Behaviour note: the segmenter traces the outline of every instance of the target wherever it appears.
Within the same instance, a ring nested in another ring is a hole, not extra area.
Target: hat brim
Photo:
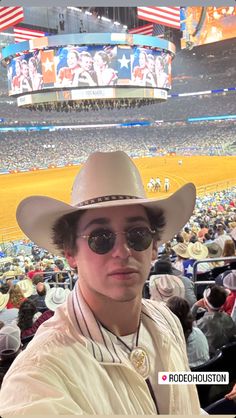
[[[0,291],[2,298],[2,303],[0,305],[0,312],[5,308],[9,300],[9,293],[5,294],[2,294]]]
[[[56,221],[61,217],[68,214],[81,211],[102,208],[133,205],[141,205],[148,209],[155,214],[158,209],[163,209],[165,217],[166,223],[160,242],[161,244],[172,239],[175,234],[179,232],[182,227],[186,224],[192,214],[194,208],[196,196],[196,189],[193,183],[188,183],[182,187],[166,199],[152,199],[144,198],[136,199],[114,200],[78,207],[74,206],[52,198],[44,196],[32,196],[25,199],[19,204],[16,213],[17,222],[22,230],[28,238],[42,248],[46,249],[53,254],[58,255],[62,255],[60,250],[53,244],[52,237],[52,228]]]

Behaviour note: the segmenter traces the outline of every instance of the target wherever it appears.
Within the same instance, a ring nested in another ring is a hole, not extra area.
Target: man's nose
[[[129,247],[127,243],[126,238],[124,233],[117,233],[116,236],[116,238],[114,246],[112,250],[112,255],[113,257],[117,257],[125,259],[129,257],[131,253],[131,249]]]

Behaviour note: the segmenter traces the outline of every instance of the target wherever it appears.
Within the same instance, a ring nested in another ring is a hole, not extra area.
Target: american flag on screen
[[[47,35],[45,32],[28,28],[20,27],[14,27],[13,31],[15,35],[15,43],[16,43],[28,40],[35,38],[38,38],[43,37]]]
[[[160,24],[156,24],[153,23],[145,25],[132,29],[129,30],[128,33],[135,34],[143,35],[156,36],[162,37],[164,34],[164,26]]]
[[[160,24],[169,27],[180,29],[180,7],[137,7],[137,17],[142,20]]]
[[[0,32],[6,30],[6,29],[15,25],[22,21],[24,18],[23,7],[0,7]]]

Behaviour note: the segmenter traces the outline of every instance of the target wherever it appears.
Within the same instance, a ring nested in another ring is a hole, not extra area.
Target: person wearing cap
[[[223,285],[226,289],[230,290],[230,294],[228,295],[223,307],[223,310],[229,315],[231,315],[236,303],[236,270],[232,270],[231,272],[224,277],[223,281]]]
[[[17,319],[18,313],[19,310],[17,308],[7,309],[7,304],[9,300],[9,286],[6,284],[2,284],[1,288],[0,297],[0,319],[5,325],[9,324],[13,321]]]
[[[7,371],[16,357],[21,351],[21,347],[20,328],[15,324],[14,323],[7,325],[3,326],[0,330],[0,388],[4,377]]]
[[[222,311],[227,295],[225,290],[222,286],[214,285],[210,288],[206,288],[203,294],[203,298],[199,300],[195,303],[191,309],[192,313],[195,319],[199,307],[206,309],[206,313],[202,317],[196,321],[196,324],[202,331],[206,336],[208,341],[210,354],[211,356],[215,354],[216,350],[226,344],[236,339],[236,325],[233,321],[231,317]]]
[[[24,233],[41,248],[45,248],[54,255],[65,256],[71,268],[77,268],[79,279],[63,304],[57,308],[54,316],[40,326],[29,346],[14,363],[5,377],[0,395],[1,415],[42,413],[47,414],[125,414],[200,414],[200,405],[195,385],[158,385],[158,371],[189,371],[185,340],[180,322],[163,303],[142,299],[142,289],[150,271],[151,261],[156,258],[157,246],[170,240],[186,223],[191,215],[195,202],[195,187],[188,183],[166,199],[147,199],[139,171],[127,154],[121,151],[107,153],[97,152],[91,154],[76,177],[72,188],[71,205],[45,196],[30,196],[21,202],[17,210],[17,220]]]

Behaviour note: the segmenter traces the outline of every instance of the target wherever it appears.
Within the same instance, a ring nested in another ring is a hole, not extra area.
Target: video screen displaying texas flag
[[[116,85],[125,86],[134,86],[160,88],[167,89],[171,89],[171,55],[165,52],[147,47],[142,47],[122,45],[117,46],[103,45],[92,46],[69,46],[44,50],[40,50],[25,54],[12,59],[8,66],[8,79],[9,95],[14,95],[48,89],[107,86],[112,86]]]

